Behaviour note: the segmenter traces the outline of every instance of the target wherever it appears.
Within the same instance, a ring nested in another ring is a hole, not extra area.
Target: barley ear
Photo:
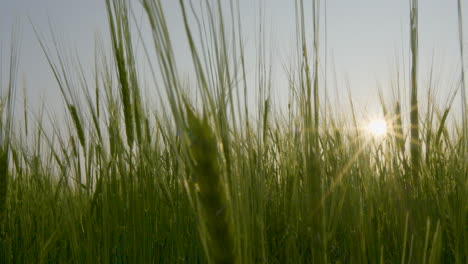
[[[222,171],[218,156],[217,141],[206,118],[200,120],[187,106],[187,127],[191,134],[191,138],[187,138],[187,145],[189,149],[190,157],[190,164],[193,175],[192,179],[195,183],[193,188],[197,198],[198,212],[200,222],[200,236],[204,246],[205,251],[210,263],[235,263],[234,243],[229,202],[227,193],[222,176]]]

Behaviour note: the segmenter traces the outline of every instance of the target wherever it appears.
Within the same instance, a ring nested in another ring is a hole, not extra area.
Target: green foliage
[[[468,263],[468,163],[459,143],[466,139],[463,133],[452,136],[448,122],[453,99],[441,109],[428,100],[428,113],[421,127],[419,114],[413,111],[405,118],[400,96],[387,103],[381,95],[382,106],[391,128],[388,137],[372,139],[360,127],[352,105],[350,118],[337,118],[347,110],[337,106],[338,114],[319,106],[319,89],[325,89],[319,78],[319,0],[313,1],[314,17],[313,60],[309,55],[306,21],[302,0],[296,1],[297,56],[292,67],[287,69],[291,103],[285,118],[271,99],[272,69],[267,57],[263,23],[258,27],[259,47],[255,58],[257,79],[253,84],[247,81],[246,55],[238,2],[202,1],[198,7],[191,1],[179,0],[195,81],[186,83],[180,76],[184,76],[177,64],[162,2],[158,0],[141,0],[151,28],[156,67],[151,69],[156,81],[164,90],[157,111],[151,110],[141,93],[143,85],[137,75],[137,61],[133,50],[129,2],[122,0],[106,0],[112,48],[112,60],[106,57],[106,49],[98,45],[93,80],[85,79],[82,67],[72,68],[62,52],[54,38],[57,55],[55,59],[40,34],[40,42],[60,88],[68,115],[65,124],[54,121],[52,134],[45,133],[40,117],[35,131],[25,120],[23,129],[11,133],[12,110],[2,116],[2,135],[8,135],[0,151],[0,251],[0,263],[442,263]],[[417,42],[417,1],[413,1],[411,12],[412,62],[411,107],[417,106]],[[11,63],[9,92],[13,95],[16,64]],[[247,91],[254,91],[258,96],[257,107],[249,105]],[[189,86],[195,97],[189,96],[184,87]],[[406,128],[403,123],[409,117],[411,126]],[[60,132],[63,125],[68,133]]]

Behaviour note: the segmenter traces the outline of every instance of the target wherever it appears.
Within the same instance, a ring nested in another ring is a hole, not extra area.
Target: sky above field
[[[321,54],[327,53],[328,74],[331,75],[332,64],[336,66],[338,89],[330,89],[330,98],[347,97],[347,91],[343,85],[348,79],[353,97],[364,110],[368,107],[377,113],[377,82],[387,89],[385,85],[390,83],[394,67],[403,63],[407,66],[409,61],[409,0],[330,0],[326,5],[327,25],[326,51],[324,47],[326,37],[322,34]],[[104,42],[108,43],[107,19],[104,1],[88,0],[0,0],[0,41],[2,53],[3,71],[8,68],[6,62],[9,54],[10,36],[12,27],[15,23],[20,25],[21,47],[20,86],[25,85],[30,108],[36,111],[43,102],[52,109],[60,103],[60,93],[32,28],[33,24],[39,31],[48,35],[51,27],[68,50],[77,53],[82,64],[92,66],[96,36],[100,35]],[[420,50],[421,82],[425,82],[425,77],[429,71],[431,60],[435,60],[435,69],[441,79],[456,80],[460,60],[458,42],[457,7],[456,0],[420,0]],[[267,34],[274,51],[273,62],[278,78],[275,89],[275,100],[282,104],[286,101],[285,80],[283,73],[283,65],[291,64],[290,57],[295,46],[294,7],[294,0],[270,0],[263,2]],[[176,50],[181,50],[180,54],[184,54],[185,40],[177,1],[165,1],[166,11]],[[240,0],[247,46],[255,46],[255,25],[260,1]],[[448,83],[439,89],[439,99],[444,102],[452,87]],[[138,20],[145,24],[145,16],[136,3],[135,13]],[[324,25],[325,4],[322,0],[322,25]],[[309,22],[312,21],[310,4],[308,6]],[[3,84],[7,80],[3,74]],[[254,55],[253,50],[247,52]]]

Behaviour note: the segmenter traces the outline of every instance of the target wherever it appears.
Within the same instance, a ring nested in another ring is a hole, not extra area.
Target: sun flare
[[[381,119],[377,119],[369,122],[367,128],[369,132],[373,135],[377,137],[379,137],[383,136],[387,134],[387,124],[385,120]]]

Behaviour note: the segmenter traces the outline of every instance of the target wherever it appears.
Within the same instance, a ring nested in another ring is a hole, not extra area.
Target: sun
[[[367,128],[369,132],[373,135],[377,137],[381,137],[386,135],[388,130],[386,121],[382,119],[376,119],[369,122]]]

